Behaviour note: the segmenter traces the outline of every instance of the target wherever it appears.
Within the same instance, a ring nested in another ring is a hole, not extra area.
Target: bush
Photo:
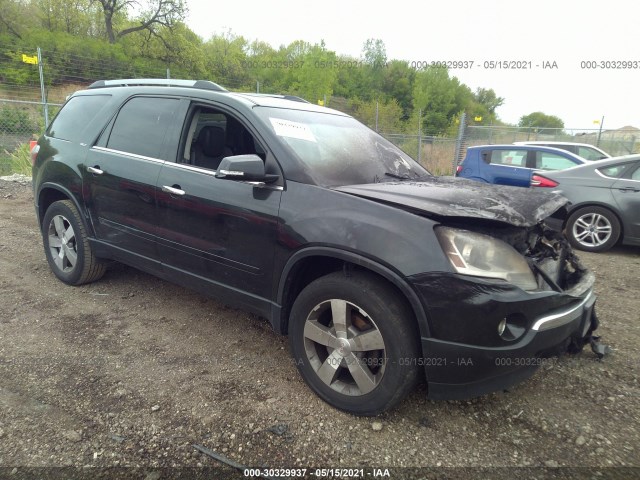
[[[26,109],[15,106],[6,105],[0,108],[0,133],[11,134],[23,134],[30,135],[40,131],[41,129],[37,122],[33,120]]]
[[[11,153],[4,149],[0,155],[0,175],[7,175],[15,173],[31,176],[31,161],[30,148],[29,144],[23,144],[14,149]]]

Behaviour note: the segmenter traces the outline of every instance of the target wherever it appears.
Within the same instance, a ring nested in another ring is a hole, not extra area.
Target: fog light
[[[498,326],[498,335],[504,340],[509,341],[513,341],[518,339],[526,333],[527,325],[526,317],[520,313],[513,313],[508,315],[502,320],[500,322]]]
[[[506,327],[506,318],[503,318],[498,325],[498,335],[501,336],[502,336]]]

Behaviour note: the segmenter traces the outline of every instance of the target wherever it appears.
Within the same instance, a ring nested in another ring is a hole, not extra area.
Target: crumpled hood
[[[568,200],[564,197],[541,189],[531,189],[487,184],[453,177],[433,177],[418,182],[403,181],[335,187],[334,190],[386,203],[398,205],[444,217],[478,218],[503,222],[516,226],[533,226],[546,218],[567,204]]]

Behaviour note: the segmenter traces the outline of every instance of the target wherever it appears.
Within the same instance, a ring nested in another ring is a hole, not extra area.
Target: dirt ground
[[[226,475],[222,463],[195,449],[197,444],[247,467],[307,468],[306,477],[322,476],[314,467],[363,469],[364,475],[371,478],[375,468],[390,468],[390,478],[404,478],[414,474],[426,478],[483,477],[477,467],[491,467],[484,479],[504,474],[526,478],[576,474],[589,478],[640,478],[640,281],[640,248],[619,247],[606,254],[581,254],[581,259],[596,272],[600,336],[614,351],[600,362],[590,350],[545,364],[531,379],[511,390],[468,401],[427,401],[423,385],[394,410],[377,418],[357,418],[336,410],[321,401],[302,381],[289,357],[287,339],[276,335],[264,320],[130,268],[117,264],[98,283],[72,288],[57,280],[48,268],[35,218],[30,183],[0,181],[0,479],[38,471],[44,476],[54,476],[57,467],[76,467],[67,476],[134,473],[138,478],[163,479],[171,472],[186,472],[187,477],[204,472],[210,477]],[[525,476],[503,467],[525,467]],[[405,471],[401,467],[430,467]]]

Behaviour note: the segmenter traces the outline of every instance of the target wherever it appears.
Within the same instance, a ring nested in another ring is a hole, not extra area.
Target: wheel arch
[[[355,253],[331,247],[311,247],[300,250],[291,256],[285,266],[279,279],[276,299],[279,306],[272,316],[273,329],[282,334],[288,334],[288,319],[294,301],[303,288],[316,279],[330,273],[344,269],[355,268],[369,272],[383,279],[394,288],[412,311],[422,336],[430,336],[426,313],[416,293],[400,275],[391,269],[371,259]]]
[[[38,221],[40,228],[45,214],[50,205],[56,201],[65,200],[70,200],[74,205],[83,218],[84,222],[89,234],[93,237],[93,232],[91,223],[87,217],[86,211],[82,206],[75,195],[68,189],[58,184],[47,182],[40,187],[37,193],[36,202],[36,208],[38,217]]]

